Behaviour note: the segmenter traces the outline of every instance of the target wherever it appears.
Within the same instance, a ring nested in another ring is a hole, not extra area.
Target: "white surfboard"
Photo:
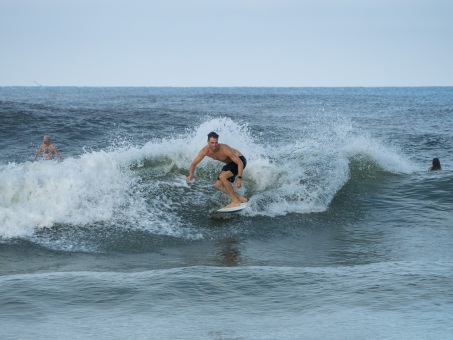
[[[218,213],[227,213],[236,212],[240,211],[244,209],[248,206],[248,202],[243,202],[245,203],[241,203],[239,206],[235,207],[227,208],[222,208],[215,211],[213,212]]]

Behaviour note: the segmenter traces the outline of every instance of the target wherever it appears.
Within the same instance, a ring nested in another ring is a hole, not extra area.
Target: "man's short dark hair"
[[[208,140],[211,138],[219,139],[219,135],[215,132],[210,132],[208,135]]]

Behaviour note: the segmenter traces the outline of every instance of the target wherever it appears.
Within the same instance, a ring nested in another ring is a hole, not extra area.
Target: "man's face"
[[[211,151],[216,151],[218,144],[218,139],[216,139],[212,137],[208,139],[208,146]]]

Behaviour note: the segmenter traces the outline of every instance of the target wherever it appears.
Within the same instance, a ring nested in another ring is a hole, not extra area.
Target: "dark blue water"
[[[453,332],[453,295],[450,288],[453,277],[452,148],[453,88],[4,88],[0,88],[0,294],[0,335],[4,338],[42,339],[129,338],[201,339],[448,338]],[[228,203],[228,198],[212,188],[222,164],[206,159],[198,166],[191,186],[184,183],[191,161],[206,143],[208,132],[217,131],[222,142],[240,150],[249,160],[240,192],[250,198],[250,206],[239,214],[213,218],[208,213]],[[32,161],[44,134],[50,135],[64,161]],[[427,172],[433,157],[440,157],[443,171]]]

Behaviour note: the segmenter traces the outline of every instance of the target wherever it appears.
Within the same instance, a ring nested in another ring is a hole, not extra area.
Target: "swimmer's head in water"
[[[51,143],[50,137],[47,135],[46,134],[43,138],[43,143],[47,145]]]
[[[441,170],[441,166],[439,158],[433,158],[432,163],[432,170]]]

